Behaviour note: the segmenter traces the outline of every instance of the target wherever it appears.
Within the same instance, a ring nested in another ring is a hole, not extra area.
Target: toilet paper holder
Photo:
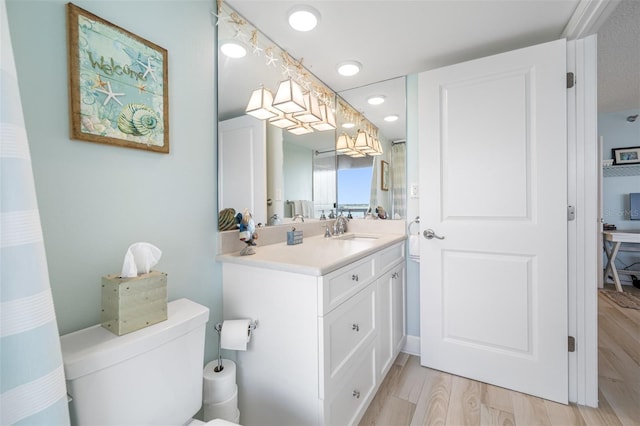
[[[221,335],[223,323],[217,323],[214,328],[218,335],[218,365],[214,369],[215,372],[221,372],[224,368],[222,364],[221,343]],[[250,320],[248,326],[247,335],[250,336],[252,331],[256,329],[258,325],[258,320]]]
[[[248,334],[249,334],[254,330],[256,329],[258,325],[258,321],[256,320],[251,320],[248,326]],[[222,323],[217,323],[214,327],[219,336],[222,330]]]

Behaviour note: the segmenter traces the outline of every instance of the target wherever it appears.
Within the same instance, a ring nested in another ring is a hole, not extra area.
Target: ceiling
[[[610,112],[640,108],[640,0],[627,0],[621,2],[598,31],[598,112]]]
[[[312,1],[226,0],[228,4],[295,59],[303,61],[303,65],[320,80],[338,93],[377,126],[385,137],[392,140],[405,139],[405,125],[402,121],[391,128],[378,118],[404,105],[404,79],[392,80],[398,77],[561,38],[581,0],[346,0],[340,1],[318,0]],[[640,0],[623,0],[604,25],[599,43],[600,69],[599,93],[602,108],[609,110],[632,108],[640,108],[640,55],[638,29]],[[320,22],[314,30],[304,34],[294,30],[287,24],[287,12],[297,4],[311,5],[320,12]],[[355,60],[363,64],[362,72],[352,77],[339,76],[335,65],[346,60]],[[382,106],[372,107],[364,101],[370,94],[385,94],[388,100]],[[264,70],[264,64],[253,69]]]

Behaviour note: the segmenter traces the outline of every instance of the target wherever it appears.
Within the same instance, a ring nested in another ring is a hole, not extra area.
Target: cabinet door
[[[406,336],[405,305],[406,307],[405,294],[405,266],[403,262],[391,272],[391,296],[392,336],[391,335],[393,351],[392,359],[395,358],[405,344]]]
[[[392,283],[391,276],[393,271],[392,269],[378,278],[377,282],[378,294],[376,313],[378,332],[376,363],[376,367],[379,379],[383,379],[393,360],[392,355],[393,351],[391,333],[392,335],[392,313],[391,309],[392,291]]]
[[[377,352],[377,369],[380,378],[383,378],[391,366],[396,356],[404,344],[405,330],[405,305],[404,264],[403,263],[394,267],[379,278],[377,282],[379,298],[378,299],[377,310],[378,328],[379,334]]]
[[[375,283],[371,283],[369,286],[351,298],[327,315],[318,319],[318,325],[323,337],[320,349],[323,355],[320,374],[323,379],[323,386],[320,390],[320,397],[324,399],[335,393],[336,389],[340,388],[345,375],[362,361],[363,348],[376,340],[377,322],[376,310],[377,306],[377,289]]]

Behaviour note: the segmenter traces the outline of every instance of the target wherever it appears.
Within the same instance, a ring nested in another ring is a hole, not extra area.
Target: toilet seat
[[[196,419],[194,419],[186,426],[241,426],[236,423],[231,422],[223,419],[215,419],[208,422],[204,422],[200,420]]]

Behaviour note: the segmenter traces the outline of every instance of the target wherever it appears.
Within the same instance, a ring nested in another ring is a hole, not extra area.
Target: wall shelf
[[[621,165],[603,166],[603,177],[613,177],[636,176],[640,176],[640,164],[632,164],[630,165]]]

